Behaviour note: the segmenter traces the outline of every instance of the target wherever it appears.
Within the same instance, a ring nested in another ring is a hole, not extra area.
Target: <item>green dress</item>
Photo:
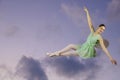
[[[85,59],[88,58],[92,58],[96,56],[95,44],[96,45],[97,45],[99,38],[100,40],[100,35],[95,35],[93,34],[95,33],[91,32],[86,41],[86,42],[81,45],[82,46],[78,45],[78,46],[77,50],[76,50],[80,57]]]

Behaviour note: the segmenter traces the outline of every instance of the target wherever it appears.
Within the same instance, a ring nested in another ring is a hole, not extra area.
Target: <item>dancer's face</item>
[[[105,26],[101,26],[95,31],[99,34],[100,34],[104,32],[105,28]]]

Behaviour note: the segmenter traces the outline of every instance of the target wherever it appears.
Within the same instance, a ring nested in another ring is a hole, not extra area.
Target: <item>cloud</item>
[[[7,80],[5,79],[10,80],[12,78],[12,74],[14,74],[4,65],[0,65],[0,80]]]
[[[89,80],[87,79],[92,80],[93,80],[97,74],[97,71],[101,69],[101,66],[97,64],[97,61],[93,59],[81,60],[81,62],[78,58],[72,57],[67,58],[65,57],[55,57],[57,58],[52,59],[54,58],[48,58],[45,60],[46,62],[47,63],[51,66],[56,70],[57,75],[59,75],[59,77],[62,76],[69,78],[74,78],[72,79],[79,78],[83,78],[83,75],[85,75],[85,80]]]
[[[0,65],[0,80],[28,80],[23,78],[24,77],[19,77],[18,75],[14,75],[14,73],[10,68],[5,65]]]
[[[72,6],[67,4],[63,4],[65,3],[61,4],[61,10],[68,16],[72,19],[75,24],[79,25],[84,24],[85,26],[86,20],[86,15],[84,13],[83,9],[77,6],[72,5]]]
[[[28,80],[48,80],[46,75],[44,71],[39,62],[39,61],[32,59],[34,58],[29,58],[25,56],[23,56],[19,62],[16,68],[16,75],[17,75],[21,76],[27,79]]]
[[[30,58],[25,56],[24,55],[18,63],[17,67],[16,67],[14,72],[8,67],[7,67],[4,65],[0,65],[0,80],[48,80],[48,79],[45,72],[44,71],[44,70],[41,66],[40,62],[32,58]]]
[[[120,0],[112,0],[108,5],[107,10],[108,18],[111,20],[116,20],[120,19],[120,5],[119,7],[120,3]]]

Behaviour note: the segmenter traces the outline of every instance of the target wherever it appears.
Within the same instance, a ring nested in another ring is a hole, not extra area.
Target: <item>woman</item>
[[[86,7],[84,9],[85,13],[86,12],[88,24],[91,32],[87,39],[85,43],[84,43],[80,46],[81,45],[77,45],[71,44],[69,45],[63,49],[59,51],[57,51],[53,53],[47,53],[47,55],[51,57],[56,56],[72,56],[70,55],[76,56],[80,56],[80,57],[85,59],[90,58],[92,58],[96,56],[96,53],[95,46],[99,43],[101,47],[106,54],[109,58],[112,63],[113,64],[117,64],[117,63],[112,57],[108,51],[104,44],[103,37],[102,39],[101,33],[103,33],[105,29],[105,25],[104,24],[100,24],[98,28],[95,30],[94,29],[93,24],[92,24],[90,16],[88,11]]]

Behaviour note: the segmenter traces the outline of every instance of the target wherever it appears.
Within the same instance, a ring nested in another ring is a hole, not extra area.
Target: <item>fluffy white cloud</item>
[[[10,69],[4,65],[0,65],[0,80],[27,80],[25,79],[24,78],[17,75],[15,75],[13,71],[10,70],[12,69]]]

